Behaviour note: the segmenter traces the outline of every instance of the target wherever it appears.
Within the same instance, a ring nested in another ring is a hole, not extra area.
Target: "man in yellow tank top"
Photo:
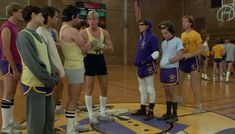
[[[112,52],[113,51],[113,47],[108,31],[99,27],[98,28],[99,17],[98,13],[95,11],[90,11],[87,16],[89,27],[82,31],[83,38],[91,44],[91,48],[88,52],[87,55],[84,60],[85,67],[86,85],[85,102],[88,110],[90,122],[92,124],[99,124],[99,122],[95,116],[94,116],[92,108],[92,94],[94,87],[94,82],[96,74],[99,81],[99,82],[101,93],[100,98],[99,96],[100,104],[100,120],[109,120],[109,121],[113,120],[113,117],[107,114],[106,115],[105,108],[107,97],[108,88],[107,85],[107,69],[104,57],[104,51],[108,51]]]
[[[21,80],[23,87],[24,92],[26,99],[26,107],[27,129],[27,134],[54,134],[54,111],[52,93],[54,87],[58,82],[58,75],[56,72],[57,69],[51,60],[49,55],[47,46],[40,35],[36,33],[36,29],[43,24],[44,19],[42,15],[42,11],[41,8],[34,6],[28,6],[23,9],[22,15],[24,19],[27,24],[26,28],[19,33],[17,37],[17,47],[19,51],[22,61],[23,70]]]
[[[81,35],[77,29],[75,27],[80,20],[79,17],[80,10],[76,7],[72,5],[69,5],[63,10],[62,15],[62,19],[63,23],[61,28],[60,31],[60,37],[61,47],[63,51],[64,57],[64,63],[65,75],[68,81],[68,99],[66,107],[65,115],[67,119],[67,126],[66,133],[71,134],[79,133],[79,131],[87,131],[89,128],[83,126],[78,124],[75,115],[76,114],[77,102],[79,99],[81,93],[84,80],[84,72],[85,72],[83,60],[83,53],[86,53],[90,48],[90,47],[83,39]]]
[[[184,73],[188,73],[191,75],[190,84],[193,92],[195,103],[195,109],[194,113],[199,113],[203,111],[202,109],[200,97],[200,82],[199,63],[199,59],[198,57],[201,53],[203,49],[202,40],[200,34],[194,30],[193,29],[194,24],[194,20],[192,16],[186,15],[182,17],[182,24],[185,31],[181,34],[181,38],[183,42],[184,48],[184,52],[183,57],[184,57],[179,63],[180,68],[181,72],[181,81],[182,83],[185,77]],[[182,89],[179,90],[182,91]]]

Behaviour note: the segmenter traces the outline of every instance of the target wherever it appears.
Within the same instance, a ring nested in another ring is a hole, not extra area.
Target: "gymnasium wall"
[[[210,0],[142,0],[141,4],[142,12],[142,17],[151,19],[153,23],[153,30],[157,35],[160,43],[162,38],[160,32],[157,27],[160,22],[164,20],[171,20],[174,24],[176,28],[176,33],[178,37],[182,31],[181,21],[181,17],[185,14],[189,14],[193,15],[196,21],[196,28],[199,32],[203,33],[207,32],[211,34],[214,39],[218,37],[234,37],[235,29],[234,20],[223,24],[219,23],[216,18],[216,15],[218,8],[211,8]],[[82,1],[88,1],[104,3],[106,4],[107,13],[106,24],[106,28],[109,32],[114,46],[115,51],[112,53],[106,53],[106,59],[108,64],[124,64],[124,43],[123,30],[124,26],[123,14],[124,0],[79,0]],[[135,56],[136,50],[136,44],[139,33],[135,20],[133,4],[133,0],[128,0],[128,19],[126,27],[127,27],[127,58],[128,64],[133,64]],[[31,3],[29,4],[37,5],[41,7],[48,5],[48,0],[9,0],[8,1],[2,0],[0,7],[1,11],[0,15],[2,16],[6,5],[11,1],[17,1],[23,4],[23,5],[27,5],[28,1]],[[54,6],[61,10],[68,4],[74,4],[75,0],[50,0],[53,6]],[[21,29],[26,25],[22,22],[20,24]],[[61,23],[60,21],[57,28],[59,30]]]
[[[235,24],[234,26],[235,21],[234,19],[228,22],[222,23],[221,23],[218,21],[216,16],[219,9],[219,7],[215,8],[211,8],[211,0],[184,0],[183,3],[183,8],[184,14],[189,14],[193,15],[196,21],[196,25],[202,26],[197,28],[201,33],[203,33],[207,32],[211,35],[212,39],[212,43],[216,38],[222,38],[229,37],[235,39]],[[214,43],[210,44],[213,45],[213,44]],[[229,0],[231,1],[233,0]]]

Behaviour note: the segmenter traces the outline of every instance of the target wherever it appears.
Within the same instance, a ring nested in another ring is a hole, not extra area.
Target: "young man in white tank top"
[[[86,85],[85,102],[88,110],[90,122],[92,124],[99,124],[99,122],[95,116],[93,115],[92,104],[92,94],[94,87],[94,82],[96,74],[99,81],[99,82],[101,93],[100,98],[99,96],[100,104],[100,120],[105,120],[112,121],[113,117],[105,113],[105,107],[107,99],[107,94],[108,90],[107,83],[107,70],[103,53],[106,51],[113,52],[113,47],[108,31],[105,30],[99,27],[98,26],[99,20],[99,16],[97,12],[95,11],[90,11],[87,16],[89,27],[82,31],[81,32],[83,38],[91,44],[91,48],[88,52],[87,55],[84,60],[85,67]]]

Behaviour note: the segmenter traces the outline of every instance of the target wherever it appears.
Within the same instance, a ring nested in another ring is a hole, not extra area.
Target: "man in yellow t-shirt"
[[[215,81],[217,67],[219,66],[220,81],[223,81],[223,61],[222,63],[223,59],[223,56],[225,51],[224,50],[224,46],[221,44],[217,44],[213,46],[212,50],[211,54],[212,53],[214,59],[213,68],[213,80]]]
[[[183,42],[184,47],[184,51],[183,58],[184,59],[180,60],[179,64],[181,72],[181,81],[184,80],[185,75],[183,74],[188,73],[189,73],[191,77],[190,82],[191,87],[194,95],[195,105],[195,109],[194,113],[198,113],[203,112],[200,100],[200,81],[199,64],[199,60],[198,56],[201,55],[202,49],[203,51],[202,40],[200,34],[194,30],[193,29],[194,24],[194,20],[192,16],[186,15],[182,17],[182,24],[185,31],[181,34],[181,38]],[[179,96],[181,94],[182,88],[181,88],[179,92]]]

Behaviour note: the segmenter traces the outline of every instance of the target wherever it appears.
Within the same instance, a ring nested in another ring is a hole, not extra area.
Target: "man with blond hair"
[[[91,44],[91,48],[88,52],[87,55],[84,60],[85,67],[86,85],[85,102],[88,110],[90,122],[92,124],[99,124],[99,122],[95,116],[94,117],[92,106],[92,93],[94,88],[94,84],[95,76],[97,75],[99,82],[101,93],[100,98],[99,96],[100,104],[100,119],[103,120],[109,120],[109,121],[113,120],[113,117],[112,117],[105,112],[105,107],[107,99],[108,86],[107,77],[108,76],[107,69],[104,57],[104,51],[108,51],[112,52],[113,51],[113,47],[108,31],[98,26],[99,20],[99,16],[97,12],[95,11],[90,11],[87,16],[88,23],[89,27],[80,32],[82,33],[84,39]]]

